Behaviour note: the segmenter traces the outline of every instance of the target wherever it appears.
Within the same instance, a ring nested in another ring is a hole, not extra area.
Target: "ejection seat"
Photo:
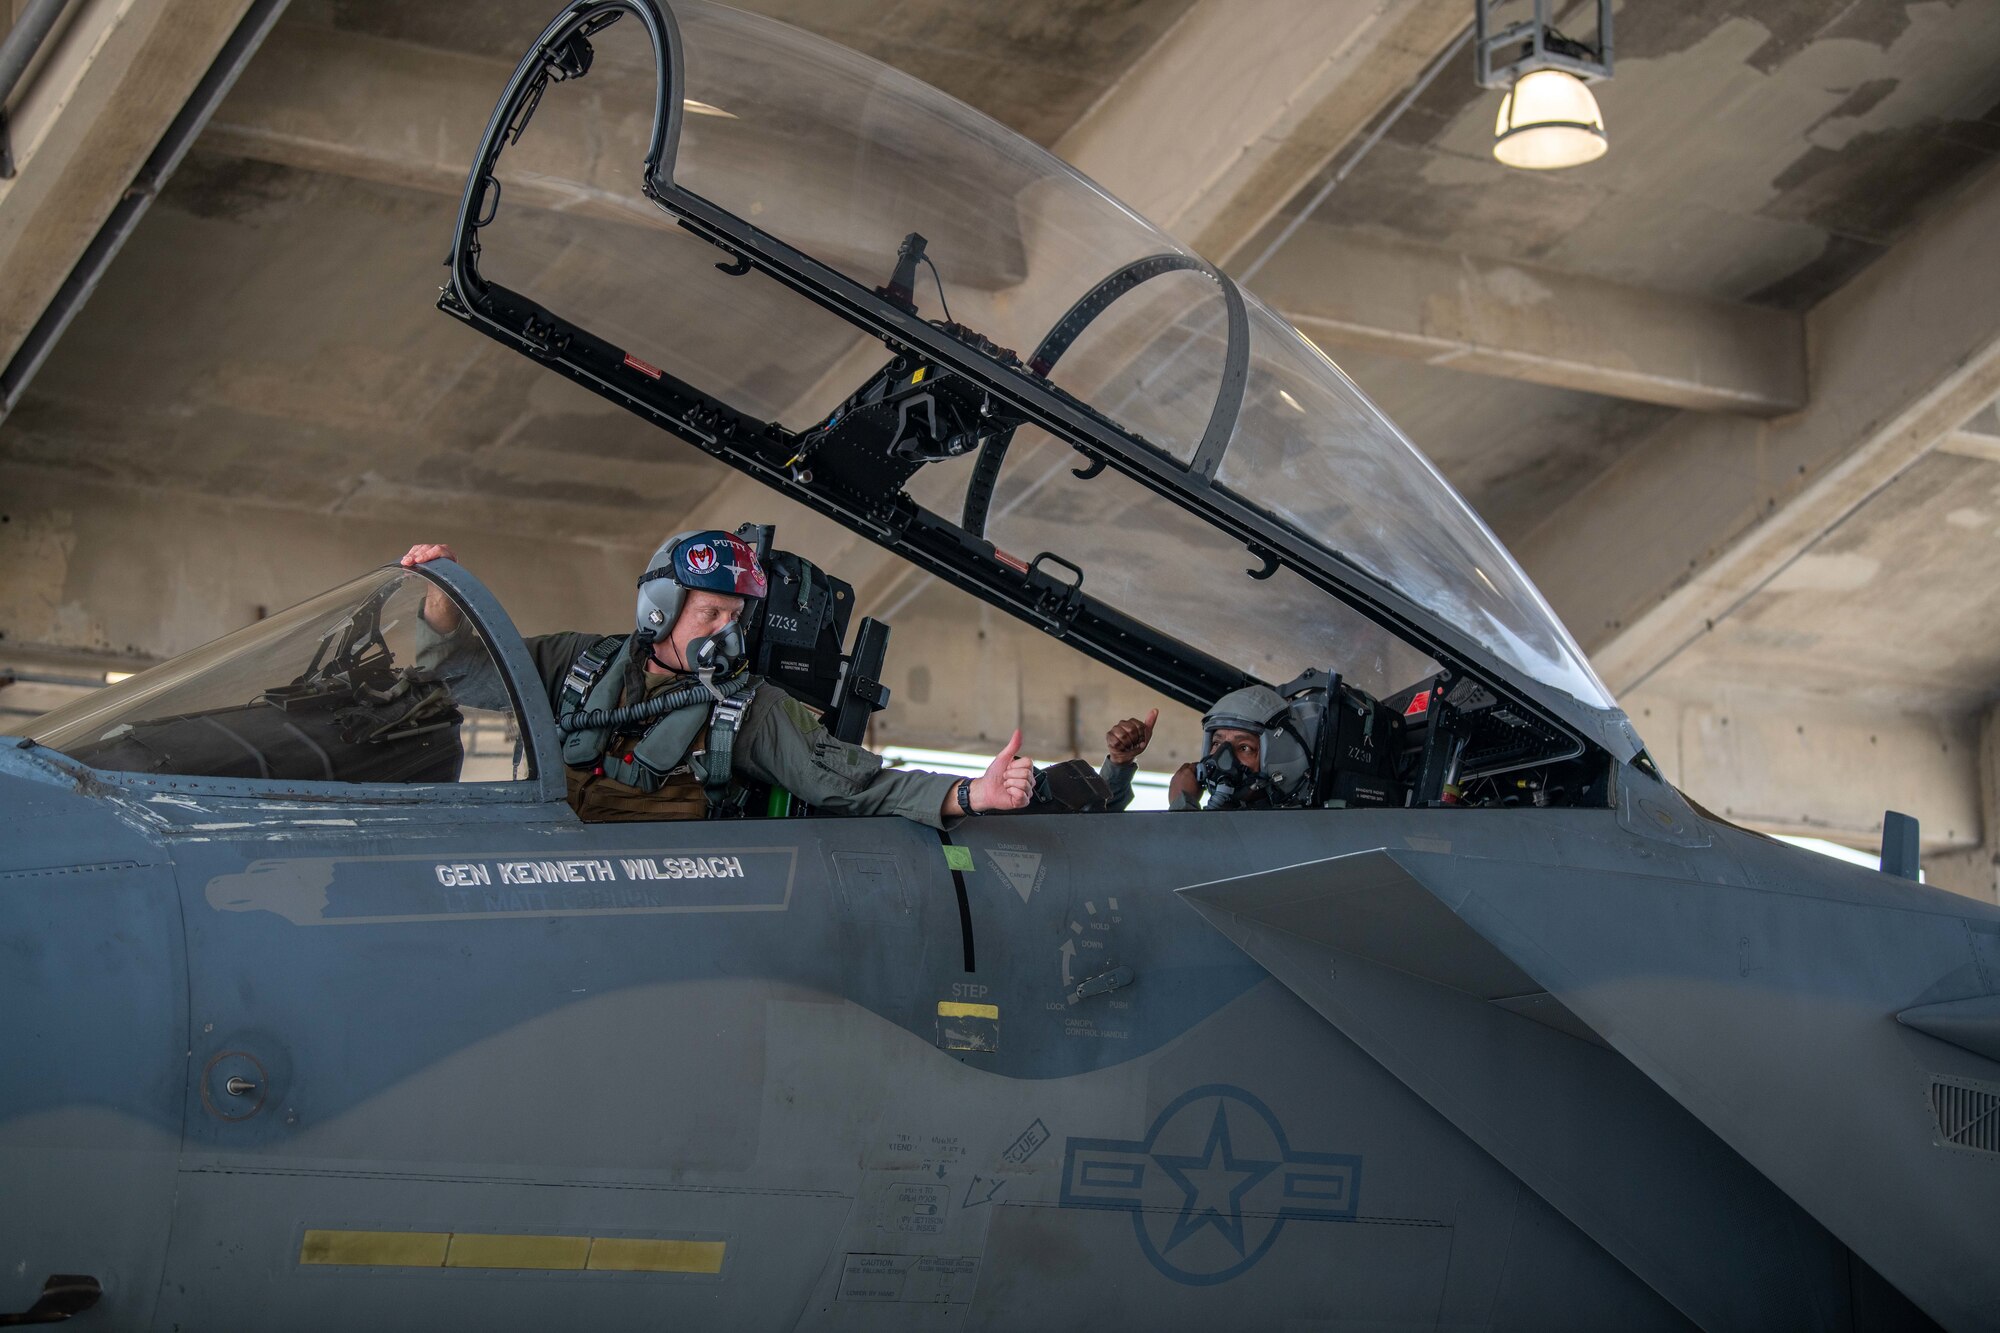
[[[852,586],[794,553],[774,548],[775,525],[743,524],[735,533],[755,549],[768,577],[768,593],[744,626],[751,670],[820,714],[829,733],[841,740],[860,745],[872,715],[886,707],[891,692],[881,679],[891,627],[871,617],[861,618],[850,651],[844,650],[855,600]],[[746,809],[780,817],[800,812],[787,793],[754,794]]]

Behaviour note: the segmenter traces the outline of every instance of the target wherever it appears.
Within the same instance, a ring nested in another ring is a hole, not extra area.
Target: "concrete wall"
[[[0,645],[12,653],[87,651],[117,658],[169,658],[274,611],[398,557],[417,539],[452,543],[465,563],[502,591],[527,634],[577,623],[620,624],[631,614],[627,589],[654,542],[565,544],[561,560],[550,559],[548,544],[469,528],[443,513],[425,527],[241,505],[205,497],[99,486],[21,469],[0,469]]]

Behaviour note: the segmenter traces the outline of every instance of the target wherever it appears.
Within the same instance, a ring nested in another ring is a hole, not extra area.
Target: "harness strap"
[[[561,717],[581,710],[591,691],[625,642],[625,636],[611,635],[602,638],[590,648],[581,653],[572,664],[563,682],[556,716]]]
[[[711,710],[707,749],[693,757],[712,813],[725,804],[732,773],[734,740],[755,691],[747,691],[734,697],[718,701]]]

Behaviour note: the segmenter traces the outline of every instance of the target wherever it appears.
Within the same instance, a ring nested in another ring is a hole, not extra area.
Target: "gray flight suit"
[[[1111,790],[1105,808],[1112,812],[1120,812],[1128,807],[1134,796],[1132,781],[1138,767],[1136,763],[1119,764],[1107,756],[1099,771],[1099,776]]]
[[[1100,776],[1111,790],[1106,809],[1115,812],[1122,811],[1128,807],[1134,795],[1132,780],[1137,771],[1137,763],[1119,764],[1107,757],[1099,771]],[[1181,811],[1199,809],[1198,797],[1192,800],[1178,794],[1172,794],[1169,801],[1169,810]]]
[[[957,778],[927,771],[887,769],[879,754],[832,737],[812,711],[775,686],[760,681],[734,738],[731,768],[735,778],[783,787],[818,812],[849,815],[898,815],[937,829],[948,827],[942,806]],[[684,762],[658,792],[648,793],[596,774],[570,769],[571,805],[586,819],[695,818],[702,810],[693,800],[700,786]],[[547,691],[552,709],[559,709],[564,680],[576,659],[606,636],[567,632],[525,638],[526,649]],[[463,627],[444,636],[420,622],[418,665],[452,677],[452,664],[473,656]],[[694,681],[692,676],[648,673],[646,695]],[[469,679],[454,687],[461,698],[474,703],[475,683]]]

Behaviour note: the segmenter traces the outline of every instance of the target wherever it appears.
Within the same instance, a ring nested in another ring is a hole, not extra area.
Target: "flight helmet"
[[[636,630],[642,641],[664,640],[676,620],[688,590],[700,590],[760,600],[767,594],[767,579],[753,548],[733,534],[718,530],[703,530],[677,534],[657,549],[637,584]]]
[[[1260,737],[1260,775],[1267,784],[1274,804],[1285,804],[1297,798],[1310,773],[1310,750],[1290,722],[1291,706],[1274,688],[1260,684],[1243,687],[1220,698],[1203,718],[1203,755],[1211,753],[1216,730],[1231,729],[1252,733]]]

